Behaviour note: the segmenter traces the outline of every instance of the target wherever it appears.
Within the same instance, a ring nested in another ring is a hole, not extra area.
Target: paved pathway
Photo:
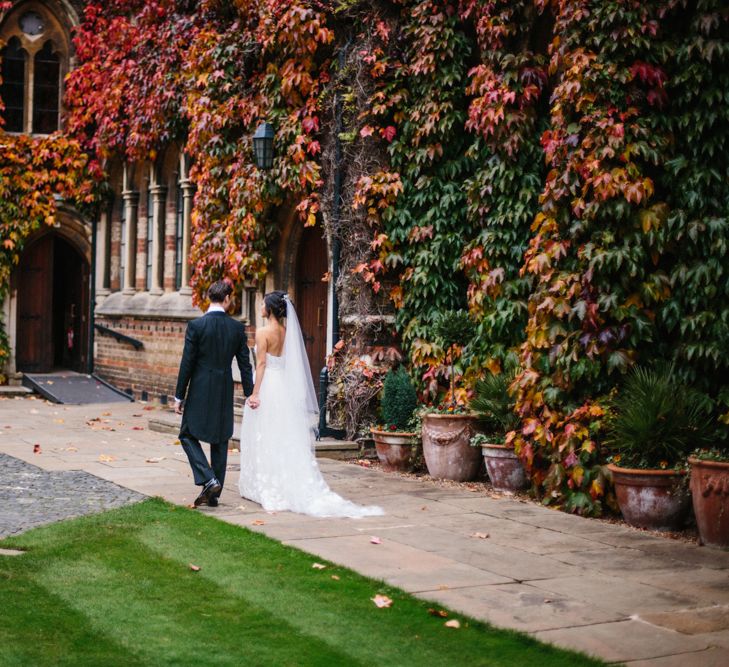
[[[142,500],[144,495],[82,471],[58,471],[50,472],[0,452],[0,538],[19,533],[40,525],[111,509]]]
[[[383,505],[387,516],[356,520],[312,518],[285,512],[270,514],[235,493],[239,455],[231,454],[229,478],[219,507],[202,509],[226,521],[237,524],[400,587],[414,594],[504,627],[517,629],[558,645],[583,650],[611,661],[657,667],[724,667],[729,664],[729,552],[677,542],[608,523],[576,517],[480,490],[474,493],[322,459],[321,468],[333,489],[356,501]],[[142,494],[161,496],[174,503],[189,504],[197,495],[184,454],[171,436],[147,430],[148,419],[163,414],[139,403],[85,406],[57,406],[37,399],[0,399],[0,451],[50,471],[81,470]],[[371,536],[380,537],[381,544],[372,544]],[[4,475],[4,459],[0,461],[0,474]],[[32,452],[37,443],[42,453]]]

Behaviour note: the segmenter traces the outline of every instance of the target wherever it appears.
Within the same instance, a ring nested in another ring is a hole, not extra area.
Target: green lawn
[[[443,619],[428,614],[429,604],[379,582],[327,563],[326,569],[311,568],[316,558],[244,529],[156,499],[126,508],[44,527],[1,542],[2,547],[28,550],[20,557],[0,557],[0,665],[44,666],[49,665],[192,665],[273,665],[374,665],[430,667],[436,665],[540,665],[595,665],[600,663],[576,654],[554,649],[515,632],[497,630],[453,612],[448,617],[461,620],[461,629],[445,628]],[[377,608],[371,600],[378,592],[394,600],[391,608]]]

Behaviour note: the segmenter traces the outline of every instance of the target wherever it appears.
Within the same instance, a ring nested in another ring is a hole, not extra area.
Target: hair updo
[[[264,302],[267,312],[278,320],[280,321],[286,317],[287,308],[286,299],[286,292],[282,291],[275,291],[269,293],[264,296]]]

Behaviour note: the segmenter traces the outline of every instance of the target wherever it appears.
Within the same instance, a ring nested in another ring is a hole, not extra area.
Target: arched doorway
[[[328,269],[328,257],[326,243],[322,236],[322,230],[318,227],[305,227],[302,233],[298,247],[296,265],[295,292],[296,308],[300,322],[315,388],[319,389],[319,375],[326,361],[328,321],[328,283],[323,281],[324,276]]]
[[[88,355],[89,265],[85,258],[67,241],[59,235],[51,233],[42,236],[30,244],[24,252],[17,271],[17,324],[16,367],[18,371],[41,373],[49,372],[55,369],[67,369],[82,372],[86,370]]]

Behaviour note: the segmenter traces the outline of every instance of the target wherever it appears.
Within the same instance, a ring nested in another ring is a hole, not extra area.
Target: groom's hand
[[[175,403],[174,410],[176,414],[183,414],[183,409],[182,407],[183,403],[179,399],[175,399]]]

